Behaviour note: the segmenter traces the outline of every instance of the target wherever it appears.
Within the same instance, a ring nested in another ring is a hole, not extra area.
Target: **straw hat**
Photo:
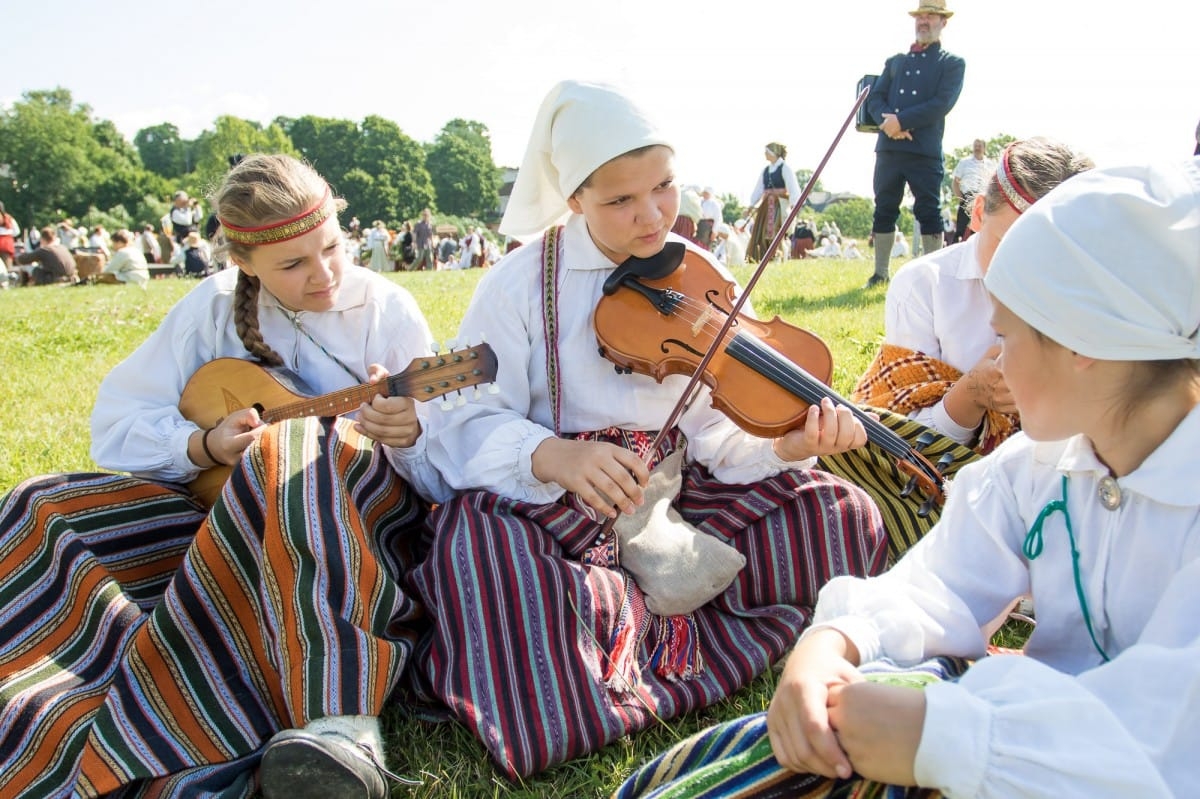
[[[954,12],[947,10],[945,0],[922,0],[916,10],[909,12],[911,16],[917,16],[921,14],[938,14],[948,19],[953,16]]]

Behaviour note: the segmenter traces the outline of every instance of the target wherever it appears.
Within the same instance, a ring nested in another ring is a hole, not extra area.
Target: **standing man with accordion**
[[[944,176],[943,141],[946,114],[954,107],[962,88],[965,60],[941,48],[940,33],[953,12],[946,9],[946,0],[922,0],[917,9],[909,13],[915,20],[916,41],[908,51],[891,56],[875,82],[866,102],[869,116],[878,124],[874,177],[875,205],[873,228],[876,269],[863,288],[870,288],[888,282],[890,255],[905,185],[909,186],[914,198],[913,212],[921,230],[935,232],[923,235],[921,243],[925,253],[941,248],[940,188]]]

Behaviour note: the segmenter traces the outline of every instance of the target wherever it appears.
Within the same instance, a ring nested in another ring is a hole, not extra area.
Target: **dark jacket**
[[[884,113],[897,113],[902,129],[912,132],[912,140],[890,138],[881,131],[877,137],[875,152],[897,151],[942,158],[945,117],[954,106],[962,89],[965,67],[963,59],[944,50],[938,42],[919,53],[905,52],[890,57],[872,87],[867,100],[868,114],[881,125]]]

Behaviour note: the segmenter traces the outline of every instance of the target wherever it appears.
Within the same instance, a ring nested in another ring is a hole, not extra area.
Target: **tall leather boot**
[[[943,244],[943,237],[936,234],[929,235],[921,234],[921,241],[923,253],[927,255],[941,248]]]
[[[875,232],[874,237],[874,272],[869,278],[863,288],[868,289],[878,285],[885,284],[889,279],[890,254],[895,238],[895,232],[883,233]]]

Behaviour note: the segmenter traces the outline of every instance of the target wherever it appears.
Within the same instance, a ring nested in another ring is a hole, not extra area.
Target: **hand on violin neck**
[[[867,443],[867,434],[862,422],[855,418],[851,409],[845,406],[835,406],[832,400],[826,397],[818,404],[809,406],[803,425],[774,440],[772,446],[776,455],[784,461],[796,462],[823,455],[829,455],[861,447]]]
[[[615,518],[618,511],[631,515],[644,501],[643,489],[649,478],[649,471],[645,464],[635,453],[611,443],[569,440],[553,437],[545,440],[534,450],[531,461],[534,478],[546,483],[556,483],[576,495],[605,518]]]

